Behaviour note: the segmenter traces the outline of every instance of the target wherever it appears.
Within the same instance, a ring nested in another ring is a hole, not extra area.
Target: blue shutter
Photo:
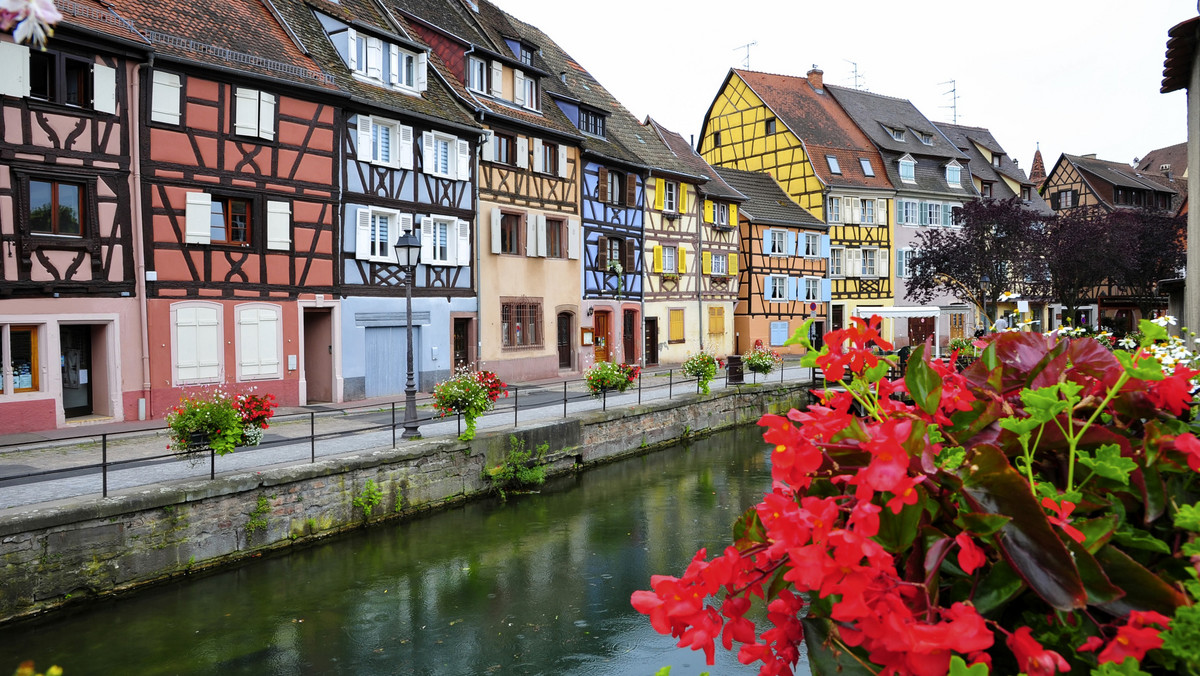
[[[797,242],[797,237],[795,232],[790,231],[785,233],[785,255],[791,256],[795,256],[797,252],[796,248]]]
[[[787,300],[792,301],[798,300],[800,296],[798,289],[798,282],[802,281],[802,278],[791,277],[787,277]]]
[[[828,260],[830,258],[831,242],[830,235],[820,235],[820,253],[821,257]]]
[[[825,303],[831,302],[831,279],[827,277],[821,279],[821,301]]]
[[[902,249],[898,249],[896,252],[895,261],[895,275],[897,278],[901,278],[905,277],[904,272],[904,265],[906,261],[906,251]]]
[[[763,231],[762,246],[762,254],[767,255],[770,251],[770,247],[771,235],[773,231],[772,229],[766,229]]]
[[[926,202],[918,202],[918,208],[919,212],[918,217],[918,223],[922,226],[931,225],[928,221],[928,211]]]

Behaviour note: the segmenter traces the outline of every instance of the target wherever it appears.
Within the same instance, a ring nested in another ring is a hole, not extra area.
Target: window
[[[915,161],[902,159],[899,163],[900,175],[903,182],[915,182]]]
[[[911,268],[910,268],[913,251],[909,249],[900,249],[896,251],[896,276],[900,278],[907,278],[911,277]]]
[[[662,185],[664,190],[662,211],[675,213],[679,211],[678,204],[678,198],[679,184],[673,181],[664,181]]]
[[[388,45],[395,62],[396,69],[390,78],[393,84],[405,89],[417,89],[418,65],[418,58],[416,54],[402,50],[398,50],[395,46]]]
[[[92,76],[92,62],[81,58],[54,51],[29,50],[30,97],[63,104],[88,108],[93,107]]]
[[[213,198],[211,201],[209,242],[215,244],[227,244],[248,245],[250,241],[251,229],[251,202],[245,199],[223,198]]]
[[[714,147],[720,147],[722,143],[721,131],[716,131],[713,136],[714,142]]]
[[[514,213],[502,213],[500,217],[500,253],[517,255],[520,254],[520,236],[523,220],[521,215]]]
[[[470,166],[471,152],[469,142],[443,133],[428,131],[422,133],[422,172],[454,180],[468,180],[470,176]]]
[[[926,204],[927,216],[927,225],[939,225],[942,221],[942,204],[934,202]]]
[[[11,368],[12,392],[27,392],[39,390],[39,379],[41,366],[39,355],[38,326],[10,326],[8,332],[8,352]],[[3,369],[0,369],[0,392],[7,391],[3,376]],[[0,340],[3,339],[3,326],[0,326]]]
[[[497,133],[493,135],[492,143],[493,153],[492,161],[503,164],[512,165],[515,163],[515,140],[513,136]]]
[[[728,256],[720,253],[715,253],[710,255],[711,275],[718,276],[728,276]]]
[[[859,160],[860,164],[865,176],[869,177],[873,177],[875,176],[872,164],[868,158],[860,158]]]
[[[685,342],[685,318],[683,309],[669,309],[669,322],[668,343],[681,343]]]
[[[677,265],[676,261],[677,255],[677,251],[676,247],[670,246],[661,246],[662,258],[662,262],[661,271],[665,274],[673,274],[677,273]]]
[[[601,199],[609,204],[618,205],[623,204],[624,188],[624,184],[623,175],[619,172],[608,170],[607,174],[605,187],[606,191],[606,199]]]
[[[844,249],[841,247],[835,247],[830,249],[829,270],[830,277],[840,277],[844,275]]]
[[[786,247],[785,231],[781,230],[769,230],[767,239],[768,249],[766,253],[772,256],[787,256]]]
[[[605,117],[600,113],[594,111],[580,108],[579,117],[580,122],[579,127],[581,131],[601,138],[605,137]]]
[[[905,132],[903,129],[893,128],[888,128],[888,132],[893,139],[897,141],[904,142],[905,140]]]
[[[152,81],[152,104],[150,117],[151,121],[172,124],[179,124],[181,120],[181,77],[177,74],[159,70],[154,70]]]
[[[708,311],[708,328],[707,333],[710,335],[722,335],[726,332],[725,323],[725,308],[721,306],[709,306]]]
[[[1074,192],[1071,190],[1065,190],[1057,193],[1059,197],[1059,208],[1065,209],[1073,207],[1073,198]]]
[[[923,132],[917,132],[917,134],[922,143],[926,145],[933,145],[933,135]]]
[[[776,133],[776,119],[773,118],[765,120],[764,125],[764,130],[765,134],[770,135]]]
[[[820,278],[814,277],[803,277],[803,285],[804,295],[803,300],[807,302],[821,302]]]
[[[237,87],[235,91],[235,109],[234,130],[237,135],[255,137],[270,141],[275,137],[276,97],[272,94],[252,89]]]
[[[606,256],[610,267],[613,262],[620,263],[623,267],[625,262],[623,257],[624,247],[624,241],[619,238],[610,238],[607,239],[606,247]]]
[[[876,220],[875,209],[875,200],[871,199],[860,199],[861,214],[860,223],[869,224],[875,224]]]
[[[559,152],[559,146],[552,143],[541,142],[541,171],[545,173],[557,175],[559,170],[558,164]]]
[[[451,264],[451,237],[455,224],[454,220],[442,218],[422,218],[422,249],[421,262],[425,264]]]
[[[566,252],[564,244],[565,221],[561,219],[551,219],[547,218],[545,222],[546,226],[546,256],[552,258],[562,258],[566,257]]]
[[[222,306],[216,303],[191,301],[171,304],[172,328],[172,345],[174,368],[175,384],[187,384],[219,381],[222,376],[224,344],[222,321]]]
[[[542,346],[542,304],[541,299],[522,299],[518,301],[502,302],[501,311],[502,348],[515,348],[538,347]]]
[[[869,277],[877,276],[877,270],[876,266],[877,258],[877,250],[872,248],[862,248],[862,265],[861,272],[862,276]]]
[[[998,154],[994,154],[992,158],[992,165],[995,167],[1000,167],[1001,163],[1001,156]]]
[[[536,110],[540,109],[538,97],[537,86],[538,82],[536,78],[527,76],[520,79],[520,83],[522,87],[522,105],[526,108]]]
[[[780,275],[767,275],[764,280],[764,300],[771,302],[783,302],[787,300],[787,285],[788,277]]]
[[[278,378],[282,377],[280,354],[282,350],[282,341],[281,312],[279,306],[263,304],[250,304],[237,307],[237,380],[248,380]]]
[[[911,200],[899,200],[898,209],[898,214],[899,222],[903,225],[919,225],[919,202]]]
[[[730,226],[730,205],[726,203],[714,203],[714,212],[715,224],[719,226]]]
[[[831,155],[827,155],[826,158],[831,173],[836,174],[841,174],[840,166],[838,160],[835,156]]]
[[[349,40],[348,65],[357,77],[370,79],[380,84],[388,84],[396,88],[410,90],[415,92],[424,90],[425,71],[427,58],[425,52],[414,52],[377,38],[360,34],[353,29],[348,29]],[[468,64],[468,82],[473,78],[474,62]]]
[[[828,197],[827,200],[828,222],[834,223],[841,222],[841,199],[838,197]]]
[[[396,263],[394,244],[402,232],[411,230],[413,226],[413,218],[411,214],[405,214],[389,209],[360,207],[357,214],[357,229],[356,234],[357,242],[355,254],[357,258],[385,263]]]
[[[946,166],[946,180],[950,187],[961,187],[961,169],[959,165],[955,164],[951,164]]]
[[[486,93],[488,89],[488,83],[487,79],[488,71],[488,66],[483,60],[470,56],[468,66],[468,88],[474,91],[482,93]]]
[[[1022,186],[1021,191],[1021,199],[1025,201],[1031,201],[1031,188],[1028,186]]]
[[[55,181],[29,180],[29,230],[33,233],[81,237],[83,233],[84,214],[83,203],[85,193],[84,186],[76,184]]]
[[[532,60],[533,50],[529,46],[521,44],[519,51],[519,58],[521,62],[526,65],[532,65]]]
[[[988,198],[992,197],[992,183],[988,182],[983,182],[981,185],[981,197]]]
[[[803,257],[820,257],[821,253],[820,240],[820,235],[813,233],[803,233],[804,243]]]

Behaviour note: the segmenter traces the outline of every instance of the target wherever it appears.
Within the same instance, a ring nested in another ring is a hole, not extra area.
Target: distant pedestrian
[[[994,332],[1002,332],[1008,329],[1009,325],[1006,319],[1002,316],[996,320],[994,327]]]

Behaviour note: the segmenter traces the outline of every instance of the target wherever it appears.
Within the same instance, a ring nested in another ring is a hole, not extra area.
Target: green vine
[[[358,496],[353,499],[354,506],[360,508],[363,512],[365,519],[369,519],[374,508],[382,502],[383,494],[380,488],[373,479],[368,479],[363,490]]]
[[[248,541],[252,538],[253,534],[260,530],[265,530],[268,524],[266,516],[271,511],[271,506],[266,496],[260,495],[257,500],[256,506],[254,510],[250,512],[249,519],[246,524],[246,532]]]

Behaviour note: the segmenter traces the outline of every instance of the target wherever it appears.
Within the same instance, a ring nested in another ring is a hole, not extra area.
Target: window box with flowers
[[[278,404],[273,394],[260,395],[252,393],[231,395],[220,387],[194,394],[185,394],[167,417],[170,439],[169,449],[182,456],[192,456],[209,448],[218,455],[226,455],[241,446],[259,445]]]
[[[599,396],[609,390],[623,392],[636,382],[640,374],[641,368],[636,365],[604,361],[596,363],[585,372],[585,380],[590,391],[593,396]]]
[[[696,379],[700,392],[707,395],[710,391],[710,382],[714,378],[718,368],[724,366],[724,361],[705,351],[690,356],[683,362],[682,367],[684,373]]]
[[[757,339],[751,351],[742,356],[745,367],[752,372],[764,376],[769,374],[782,363],[782,357],[779,353],[764,346],[762,339]]]
[[[508,396],[507,385],[498,378],[493,371],[474,371],[466,367],[460,367],[451,378],[436,385],[433,392],[434,408],[443,416],[454,414],[462,415],[466,421],[466,428],[458,438],[463,441],[469,441],[475,437],[476,423],[477,419],[492,408],[501,394]]]

